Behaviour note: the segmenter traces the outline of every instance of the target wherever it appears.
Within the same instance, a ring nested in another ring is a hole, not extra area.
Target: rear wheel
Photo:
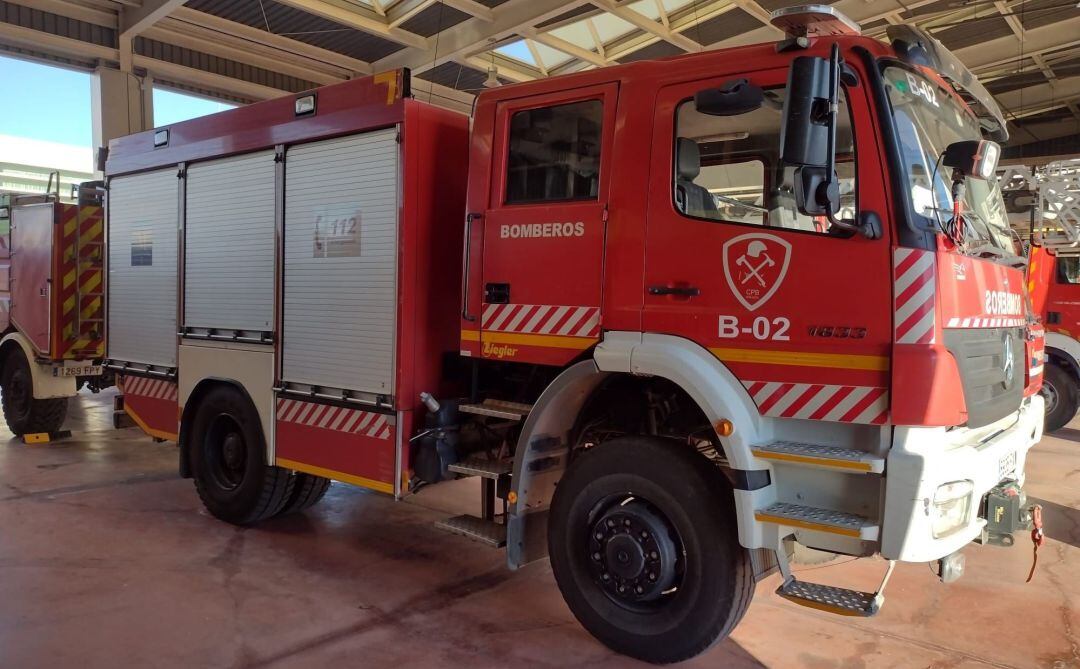
[[[739,544],[731,486],[721,472],[699,454],[673,442],[649,437],[624,437],[594,447],[574,461],[554,491],[549,522],[549,550],[554,576],[570,609],[586,629],[614,651],[653,663],[670,663],[693,657],[728,635],[743,616],[752,597],[754,581],[748,552]]]
[[[1071,372],[1055,364],[1048,362],[1044,368],[1043,386],[1040,392],[1045,402],[1045,430],[1049,432],[1055,431],[1065,426],[1076,415],[1080,398],[1080,390],[1076,381]]]
[[[248,400],[236,389],[222,386],[211,390],[200,403],[194,418],[191,431],[190,458],[196,489],[207,510],[217,518],[238,525],[249,525],[279,513],[290,498],[293,488],[293,477],[288,470],[265,464],[266,450],[257,413]]]
[[[293,490],[289,499],[279,513],[283,515],[303,511],[313,506],[321,500],[329,489],[332,481],[326,478],[304,473],[297,473],[294,477]]]
[[[33,398],[33,379],[28,362],[21,349],[14,350],[7,356],[0,379],[0,398],[6,423],[11,431],[18,436],[30,433],[50,433],[60,430],[66,416],[68,398],[37,399]]]

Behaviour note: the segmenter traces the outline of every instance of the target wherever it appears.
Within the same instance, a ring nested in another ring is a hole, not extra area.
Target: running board
[[[492,521],[468,515],[458,516],[435,522],[436,527],[447,532],[460,535],[488,545],[494,548],[504,547],[506,543],[506,526]]]
[[[776,462],[787,463],[854,473],[883,473],[885,465],[885,459],[860,450],[782,440],[751,447],[751,451],[756,457]]]
[[[877,541],[879,534],[879,526],[861,515],[838,511],[782,502],[778,502],[755,512],[755,519],[761,522],[857,538],[864,541]]]
[[[522,421],[532,411],[532,406],[527,404],[491,399],[487,399],[477,404],[463,404],[458,407],[459,412],[498,418],[514,421]]]

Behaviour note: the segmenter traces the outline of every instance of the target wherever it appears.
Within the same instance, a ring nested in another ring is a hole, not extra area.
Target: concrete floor
[[[134,429],[114,432],[109,426],[110,394],[80,396],[68,422],[76,436],[53,444],[28,446],[0,432],[0,667],[299,667],[404,665],[415,667],[636,666],[635,662],[608,652],[579,626],[561,600],[546,562],[512,573],[505,569],[504,554],[435,530],[431,522],[473,503],[471,482],[432,487],[405,504],[339,484],[308,514],[274,520],[252,529],[236,529],[205,514],[190,481],[177,478],[175,446],[153,442]],[[759,584],[755,601],[733,637],[687,665],[701,667],[1015,667],[1080,668],[1080,616],[1072,601],[1080,595],[1080,421],[1040,443],[1029,461],[1029,493],[1044,503],[1049,536],[1033,583],[1024,584],[1032,553],[1027,542],[1010,549],[972,546],[968,550],[968,574],[957,584],[941,586],[926,565],[900,564],[889,587],[885,609],[872,620],[841,618],[788,604],[774,595],[776,575]],[[872,590],[884,563],[865,560],[817,567],[813,580]]]

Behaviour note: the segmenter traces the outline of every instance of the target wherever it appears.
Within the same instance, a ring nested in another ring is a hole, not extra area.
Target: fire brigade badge
[[[731,238],[723,245],[723,264],[725,277],[734,295],[747,310],[753,311],[765,304],[777,290],[785,278],[790,261],[791,249],[790,243],[774,235],[763,233],[748,233]]]

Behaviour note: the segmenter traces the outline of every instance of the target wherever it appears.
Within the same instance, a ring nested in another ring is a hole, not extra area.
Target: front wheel
[[[236,525],[252,524],[278,513],[288,501],[292,492],[294,478],[288,470],[266,464],[266,449],[257,412],[247,399],[233,387],[221,386],[211,390],[201,401],[194,417],[190,439],[190,458],[195,486],[207,510],[217,518]]]
[[[748,552],[739,544],[732,488],[721,471],[696,452],[668,440],[639,436],[614,439],[587,451],[573,462],[555,490],[549,518],[549,552],[554,575],[566,602],[583,627],[613,650],[651,663],[671,663],[694,657],[728,635],[744,614],[752,597],[754,581]]]
[[[30,433],[51,433],[60,430],[66,417],[68,398],[35,399],[33,395],[33,379],[29,364],[21,349],[12,351],[7,357],[0,378],[0,399],[6,423],[11,431],[18,436]]]
[[[1076,415],[1080,398],[1080,388],[1070,371],[1052,363],[1047,362],[1044,368],[1044,374],[1043,385],[1040,391],[1045,403],[1045,431],[1052,432],[1064,427]]]

